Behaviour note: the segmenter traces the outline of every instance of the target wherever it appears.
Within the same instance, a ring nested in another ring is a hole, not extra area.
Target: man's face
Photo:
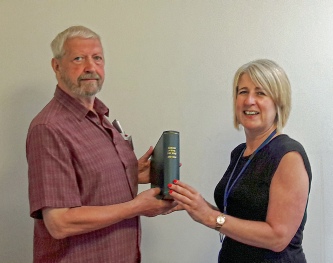
[[[104,60],[103,49],[101,43],[98,39],[86,39],[77,37],[69,39],[64,43],[64,47],[65,53],[63,57],[59,59],[53,59],[52,64],[56,74],[59,86],[70,94],[75,97],[90,97],[95,95],[101,90],[104,79]]]

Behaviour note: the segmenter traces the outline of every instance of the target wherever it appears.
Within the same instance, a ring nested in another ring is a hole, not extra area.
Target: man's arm
[[[106,206],[86,206],[71,208],[44,208],[42,212],[43,214],[44,222],[50,234],[56,239],[62,239],[71,236],[86,233],[106,227],[126,219],[132,218],[136,216],[145,216],[152,217],[164,213],[172,208],[176,205],[174,202],[168,201],[158,200],[155,196],[160,193],[160,188],[153,188],[140,193],[137,197],[130,201],[124,203]]]

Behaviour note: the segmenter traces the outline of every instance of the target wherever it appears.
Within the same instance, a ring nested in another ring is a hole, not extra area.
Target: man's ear
[[[59,71],[60,64],[59,63],[59,59],[53,58],[52,57],[51,64],[51,65],[55,73],[57,74]]]

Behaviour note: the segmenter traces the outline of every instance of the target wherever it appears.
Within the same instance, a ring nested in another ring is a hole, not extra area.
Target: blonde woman
[[[231,152],[230,163],[224,175],[215,188],[214,196],[217,207],[207,203],[199,193],[192,187],[180,181],[176,181],[169,185],[171,194],[178,203],[177,209],[185,209],[194,220],[204,225],[220,232],[222,245],[217,262],[239,263],[278,262],[285,262],[302,263],[306,262],[302,247],[303,230],[306,222],[306,211],[311,182],[311,167],[304,149],[301,144],[281,132],[286,123],[291,109],[291,92],[288,77],[282,68],[271,60],[263,59],[250,62],[239,68],[235,75],[233,88],[234,110],[234,126],[238,129],[240,125],[244,127],[246,142],[239,145]]]

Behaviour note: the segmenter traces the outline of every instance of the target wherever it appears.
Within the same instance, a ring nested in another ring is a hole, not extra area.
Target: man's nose
[[[95,63],[93,59],[91,58],[87,58],[85,62],[85,69],[84,67],[85,72],[93,72],[97,71],[95,69]]]

